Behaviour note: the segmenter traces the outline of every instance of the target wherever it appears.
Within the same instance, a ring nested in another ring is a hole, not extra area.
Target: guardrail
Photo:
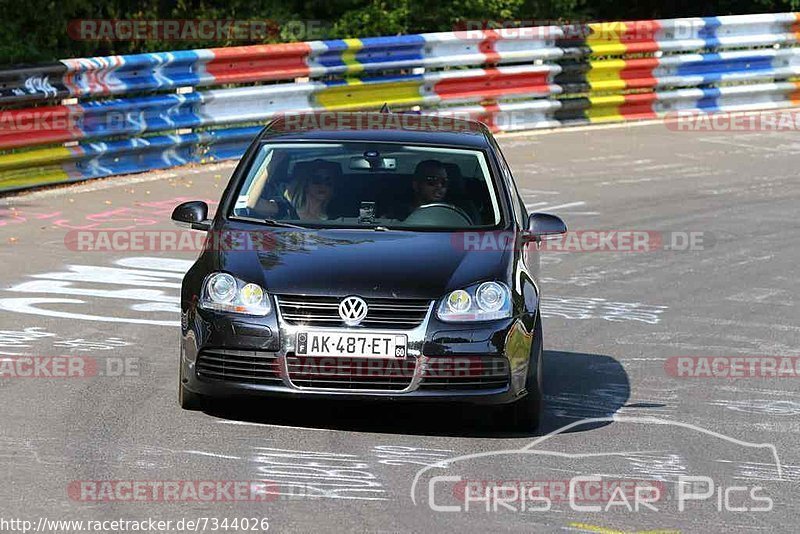
[[[495,132],[653,118],[675,111],[749,110],[793,106],[800,98],[800,46],[800,13],[773,14],[620,22],[492,30],[469,30],[414,35],[250,46],[63,60],[53,64],[0,70],[0,181],[0,192],[240,156],[262,122],[282,113],[304,111],[374,109],[387,102],[394,110],[417,106],[426,112],[466,115],[485,121]]]

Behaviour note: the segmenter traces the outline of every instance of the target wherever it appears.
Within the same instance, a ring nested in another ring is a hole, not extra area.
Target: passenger
[[[304,166],[302,170],[298,170],[294,180],[287,189],[287,195],[301,220],[327,220],[331,217],[327,209],[334,193],[335,181],[338,169],[335,163],[321,159],[317,159]]]
[[[276,194],[275,188],[264,188],[273,194],[258,200],[255,210],[259,216],[270,218],[312,220],[326,220],[331,218],[328,212],[328,205],[333,195],[335,178],[340,174],[336,163],[320,159],[311,162],[297,163],[291,181],[281,187],[284,192]]]

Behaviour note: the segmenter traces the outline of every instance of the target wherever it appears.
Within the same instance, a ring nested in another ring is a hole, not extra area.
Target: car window
[[[306,143],[265,143],[256,154],[236,195],[236,200],[230,216],[272,220],[308,226],[337,227],[383,226],[388,228],[441,230],[498,227],[502,221],[497,189],[484,152],[476,150],[384,143],[351,142],[347,143]]]
[[[497,154],[498,164],[505,180],[513,201],[512,205],[515,217],[520,225],[527,226],[526,222],[528,217],[527,210],[524,204],[524,201],[519,193],[516,183],[511,172],[510,166],[506,160],[499,146],[494,142],[495,153]]]

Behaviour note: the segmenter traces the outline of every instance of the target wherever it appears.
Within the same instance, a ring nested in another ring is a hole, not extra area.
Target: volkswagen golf
[[[184,409],[202,409],[218,399],[237,396],[444,402],[486,405],[505,427],[531,430],[538,421],[542,395],[542,327],[540,315],[539,242],[567,231],[564,222],[553,214],[527,213],[510,168],[490,131],[481,122],[403,113],[296,114],[271,121],[250,145],[233,173],[212,219],[204,202],[187,202],[175,208],[172,218],[179,224],[208,233],[205,249],[183,279],[181,303],[182,335],[179,364],[179,402]]]

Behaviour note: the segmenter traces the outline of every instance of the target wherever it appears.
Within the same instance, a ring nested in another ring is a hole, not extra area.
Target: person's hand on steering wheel
[[[257,214],[261,217],[269,219],[299,219],[296,209],[285,197],[278,196],[267,199],[261,199],[257,204],[255,210]]]

